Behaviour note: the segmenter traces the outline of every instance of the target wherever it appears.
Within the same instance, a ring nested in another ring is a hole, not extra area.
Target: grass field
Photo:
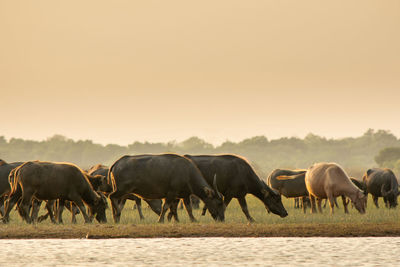
[[[257,222],[249,224],[235,199],[231,202],[226,211],[225,216],[226,221],[222,223],[214,222],[210,215],[201,216],[201,210],[194,210],[194,215],[200,222],[191,224],[185,210],[178,210],[180,222],[167,222],[163,224],[157,224],[158,216],[150,210],[143,201],[143,211],[145,219],[141,221],[136,210],[133,209],[133,202],[128,202],[122,213],[120,224],[113,224],[111,209],[107,210],[108,224],[101,225],[96,223],[84,225],[82,216],[78,214],[78,225],[70,224],[70,213],[66,210],[63,215],[64,225],[53,225],[49,220],[36,225],[29,225],[23,222],[16,211],[12,212],[10,224],[6,225],[0,225],[0,238],[103,238],[126,237],[189,237],[212,236],[240,237],[277,236],[400,236],[400,209],[384,209],[383,200],[379,202],[381,208],[377,209],[369,198],[366,214],[362,215],[350,207],[350,214],[345,214],[339,198],[338,200],[340,208],[335,210],[335,215],[330,215],[329,208],[324,209],[324,214],[310,214],[309,210],[305,215],[300,209],[293,209],[293,200],[283,198],[284,205],[290,215],[285,218],[281,218],[276,215],[267,213],[262,202],[248,194],[247,200],[250,213]]]

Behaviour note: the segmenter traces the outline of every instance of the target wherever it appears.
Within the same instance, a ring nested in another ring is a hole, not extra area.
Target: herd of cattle
[[[39,222],[48,217],[54,222],[62,223],[62,213],[65,206],[72,212],[72,222],[76,222],[76,214],[80,212],[87,224],[95,218],[100,223],[107,223],[106,212],[108,202],[106,196],[110,200],[114,222],[119,222],[122,210],[127,199],[135,201],[140,218],[143,219],[141,200],[146,201],[154,212],[159,215],[159,222],[163,222],[167,212],[168,221],[172,218],[178,221],[177,207],[181,198],[191,221],[196,221],[192,211],[192,203],[194,196],[204,202],[203,216],[208,210],[215,221],[224,221],[225,209],[233,198],[237,198],[241,208],[248,221],[255,221],[249,213],[245,197],[248,194],[252,194],[263,202],[267,211],[285,218],[288,214],[282,203],[281,195],[290,198],[302,198],[304,213],[307,199],[311,201],[311,211],[316,213],[316,202],[321,213],[321,199],[328,199],[333,212],[337,197],[342,196],[344,209],[348,213],[347,205],[350,201],[360,213],[365,213],[368,192],[372,195],[375,204],[378,208],[378,198],[383,197],[386,206],[390,208],[397,206],[397,198],[399,194],[397,178],[390,169],[370,169],[364,174],[362,182],[348,176],[337,163],[318,163],[305,170],[275,170],[268,176],[267,183],[260,179],[250,165],[244,158],[234,155],[208,155],[146,154],[144,155],[124,156],[119,159],[109,168],[99,164],[85,171],[70,163],[63,163],[35,161],[8,163],[0,159],[0,212],[4,223],[9,222],[10,213],[15,206],[20,216],[28,223]],[[38,218],[39,209],[43,200],[48,213]]]

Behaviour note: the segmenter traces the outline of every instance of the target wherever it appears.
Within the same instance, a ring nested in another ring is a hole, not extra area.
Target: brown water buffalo
[[[374,203],[378,209],[379,208],[378,203],[378,198],[383,197],[386,206],[390,208],[394,208],[398,205],[397,198],[399,194],[398,185],[398,181],[395,175],[392,170],[385,168],[386,169],[374,168],[367,170],[363,177],[363,180],[366,186],[368,192],[372,195]]]
[[[353,177],[350,177],[350,179],[353,183],[355,185],[361,190],[362,190],[365,195],[367,195],[366,187],[364,183]],[[348,200],[343,196],[342,195],[342,200],[345,212],[346,213],[348,213],[348,208],[349,200]],[[326,198],[323,207],[323,208],[327,208],[326,207],[328,201]],[[339,208],[338,204],[335,197],[335,205],[338,209]]]
[[[100,222],[106,222],[105,210],[107,206],[106,199],[94,191],[90,183],[81,169],[73,164],[65,163],[58,163],[34,161],[30,161],[25,163],[17,168],[14,173],[14,178],[12,182],[12,189],[9,199],[16,195],[22,197],[19,207],[20,214],[25,221],[31,224],[32,219],[28,216],[30,204],[33,198],[41,200],[53,200],[60,199],[57,215],[60,219],[64,206],[64,201],[67,200],[73,201],[78,207],[84,217],[86,223],[91,222],[94,216]],[[89,206],[89,217],[84,207],[84,203]],[[7,217],[10,210],[10,201],[6,210]]]
[[[12,169],[13,169],[23,164],[23,162],[16,162],[8,163],[3,160],[0,159],[0,213],[3,217],[4,213],[4,202],[6,195],[10,193],[11,189],[8,177]]]
[[[98,178],[100,175],[100,179],[89,179],[93,186],[96,191],[102,191],[107,195],[112,192],[112,185],[107,183],[107,179],[109,168],[101,164],[96,165],[91,167],[88,171],[88,175],[94,175]],[[123,209],[127,199],[135,201],[139,216],[142,221],[144,218],[142,211],[141,199],[133,194],[126,194],[125,198],[121,199],[121,203],[118,205]],[[147,202],[152,211],[159,215],[161,214],[162,200],[160,199],[144,199],[145,202]]]
[[[344,170],[336,163],[316,163],[307,170],[305,177],[305,181],[308,192],[309,190],[313,214],[316,210],[315,201],[317,197],[319,211],[322,212],[321,204],[321,200],[327,198],[329,199],[332,215],[334,211],[335,198],[339,196],[350,198],[356,208],[361,214],[365,213],[366,197],[364,193],[352,182]]]
[[[309,195],[305,183],[305,176],[306,170],[294,170],[278,169],[274,169],[269,175],[267,179],[267,184],[273,189],[277,191],[282,195],[288,198],[301,198],[303,211],[305,213],[306,211],[308,195]]]
[[[224,155],[184,155],[193,161],[199,169],[208,183],[213,183],[214,176],[216,176],[216,183],[218,188],[224,197],[224,202],[227,207],[232,198],[237,198],[242,210],[248,221],[252,222],[254,219],[250,216],[245,198],[245,196],[249,193],[255,196],[263,202],[267,210],[282,217],[286,217],[288,214],[282,203],[280,195],[274,191],[261,180],[250,165],[245,159],[235,155],[226,154]]]
[[[119,204],[120,199],[127,194],[133,193],[147,199],[165,199],[158,222],[164,222],[165,213],[178,198],[189,199],[191,194],[198,196],[207,206],[212,216],[216,220],[224,221],[224,208],[222,197],[216,187],[212,188],[206,181],[199,170],[191,160],[176,154],[166,154],[154,155],[148,154],[146,155],[124,156],[115,162],[110,169],[108,179],[113,184],[114,192],[109,195],[112,204],[114,221],[119,223],[121,211]],[[184,205],[191,220],[195,221],[190,205]]]

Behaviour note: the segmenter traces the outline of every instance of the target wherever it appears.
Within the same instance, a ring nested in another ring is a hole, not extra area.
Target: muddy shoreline
[[[34,226],[30,225],[14,226],[0,226],[0,239],[43,239],[54,238],[69,239],[82,238],[95,239],[118,238],[152,238],[215,237],[387,237],[391,237],[400,236],[400,223],[382,223],[378,224],[374,223],[368,224],[363,223],[357,224],[352,223],[316,224],[275,224],[271,225],[265,224],[196,224],[136,225],[47,225],[43,225]]]

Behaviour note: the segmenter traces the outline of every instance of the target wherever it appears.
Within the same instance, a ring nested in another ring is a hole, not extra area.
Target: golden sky
[[[400,138],[400,0],[373,1],[312,1],[284,0],[236,1],[232,0],[210,1],[152,1],[114,0],[70,1],[42,0],[34,1],[0,0],[0,111],[2,115],[0,135],[41,140],[54,134],[62,134],[74,139],[91,139],[96,142],[126,144],[136,141],[181,141],[191,136],[197,136],[216,144],[227,140],[237,141],[257,135],[264,135],[271,139],[286,136],[303,137],[310,132],[328,137],[360,136],[369,128],[390,130]]]

